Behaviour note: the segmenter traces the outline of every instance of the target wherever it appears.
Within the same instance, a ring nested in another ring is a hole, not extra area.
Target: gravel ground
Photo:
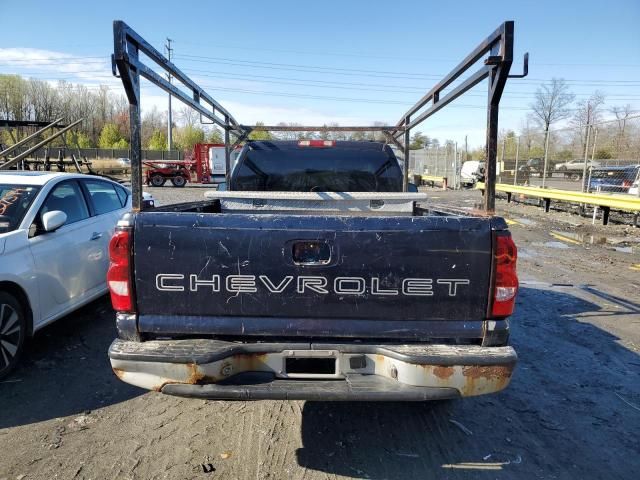
[[[532,206],[499,204],[520,249],[519,268],[522,286],[512,324],[512,343],[521,358],[511,385],[499,394],[450,402],[417,404],[386,403],[258,402],[222,402],[181,399],[143,391],[120,382],[111,372],[105,350],[115,335],[114,316],[106,297],[42,330],[30,344],[22,366],[0,386],[0,478],[15,479],[282,478],[307,479],[343,478],[560,479],[571,478],[636,479],[640,470],[640,310],[640,271],[632,267],[640,262],[637,246],[640,230],[619,225],[591,226],[589,220],[561,212],[544,213]],[[202,199],[203,188],[177,188],[149,189],[160,203]],[[479,200],[476,191],[457,194],[430,190],[433,200],[467,207]]]
[[[192,201],[200,201],[205,199],[204,195],[206,191],[215,190],[215,187],[211,185],[192,185],[183,188],[165,187],[157,187],[145,186],[143,191],[150,192],[156,200],[156,205],[161,205]]]

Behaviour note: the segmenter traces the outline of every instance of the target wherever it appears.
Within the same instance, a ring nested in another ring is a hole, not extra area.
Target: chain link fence
[[[526,185],[573,191],[640,195],[638,191],[638,181],[640,173],[640,116],[628,116],[627,118],[550,130],[548,136],[542,131],[529,130],[519,135],[509,132],[500,136],[497,160],[496,182],[514,185]],[[409,170],[413,176],[446,177],[448,187],[454,190],[471,186],[484,176],[484,156],[465,151],[455,142],[448,142],[443,145],[430,145],[420,150],[412,150],[410,154]]]
[[[65,158],[69,158],[72,154],[83,159],[91,160],[104,159],[130,158],[130,151],[126,149],[76,148],[54,147],[44,147],[34,152],[29,158],[35,160],[44,160],[47,156],[53,160],[59,158],[60,153]],[[143,160],[183,160],[184,156],[182,151],[174,150],[169,151],[165,150],[143,150],[141,151]],[[15,156],[27,150],[29,147],[19,148],[11,152],[11,156]]]
[[[542,132],[527,132],[519,136],[513,135],[504,135],[500,140],[500,149],[498,153],[498,183],[528,185],[572,191],[633,194],[637,191],[634,184],[638,179],[640,168],[640,115],[617,120],[550,130],[548,137]]]
[[[453,143],[448,143],[443,146],[433,146],[423,149],[410,151],[409,170],[413,175],[445,178],[449,187],[456,189],[460,188],[460,184],[461,152],[458,152],[457,144]]]

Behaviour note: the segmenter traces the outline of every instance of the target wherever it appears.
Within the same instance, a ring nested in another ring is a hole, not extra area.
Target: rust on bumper
[[[381,384],[370,383],[360,389],[369,390],[383,389],[387,392],[394,388],[427,389],[450,392],[446,396],[474,396],[500,391],[509,384],[518,358],[511,347],[497,347],[426,345],[383,346],[363,345],[313,345],[309,344],[291,345],[261,344],[256,352],[257,345],[236,344],[220,346],[221,342],[208,344],[198,340],[198,350],[184,356],[185,348],[189,347],[189,341],[156,341],[124,346],[122,340],[117,340],[109,351],[114,372],[122,381],[155,391],[166,391],[169,385],[197,387],[216,386],[216,393],[211,395],[216,399],[227,384],[244,387],[248,396],[253,386],[241,382],[242,374],[253,373],[266,375],[287,391],[286,397],[307,398],[294,390],[304,384],[314,384],[324,388],[329,385],[354,384],[356,379],[380,379]],[[329,374],[305,373],[288,374],[286,359],[293,357],[304,358],[330,358],[335,362],[335,372]],[[282,395],[272,397],[263,392],[263,398],[282,398]]]

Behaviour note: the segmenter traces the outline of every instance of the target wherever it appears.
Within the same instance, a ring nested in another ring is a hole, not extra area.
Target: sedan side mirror
[[[62,226],[67,220],[67,215],[62,211],[58,210],[54,210],[44,213],[42,216],[42,224],[44,232],[52,232],[56,230]]]

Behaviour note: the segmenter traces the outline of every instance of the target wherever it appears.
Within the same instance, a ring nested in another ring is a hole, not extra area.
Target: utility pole
[[[463,164],[464,162],[464,161],[468,161],[468,148],[467,135],[465,135],[465,155],[464,159]]]
[[[458,181],[458,144],[459,143],[455,142],[454,149],[454,160],[453,164],[454,172],[453,171],[454,175],[453,190],[457,189]]]
[[[520,136],[518,136],[517,139],[515,158],[514,183],[513,181],[513,186],[517,185],[518,165],[519,158],[520,140]]]
[[[172,134],[172,97],[170,92],[168,98],[168,139],[167,137],[168,145],[168,150],[171,151],[173,147]],[[166,40],[165,49],[167,56],[168,60],[171,61],[172,52],[173,50],[171,46],[172,39],[167,37]],[[167,74],[168,81],[171,83],[171,75]]]
[[[582,187],[581,191],[585,193],[585,184],[587,168],[588,156],[589,145],[592,128],[591,124],[588,124],[587,127],[586,141],[585,145],[584,156],[584,162],[582,176]]]
[[[545,125],[545,133],[544,156],[543,168],[542,179],[542,188],[545,188],[546,184],[546,179],[548,167],[548,156],[549,138],[550,134],[549,129],[549,125]]]

